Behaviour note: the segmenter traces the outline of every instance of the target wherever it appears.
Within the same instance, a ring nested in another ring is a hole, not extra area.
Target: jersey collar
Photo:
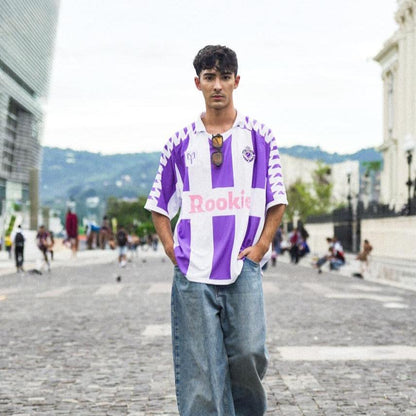
[[[202,123],[202,118],[205,114],[205,112],[204,112],[200,114],[201,115],[196,119],[195,129],[197,133],[206,133],[206,131],[203,121]],[[237,115],[234,123],[232,127],[232,128],[241,127],[239,128],[244,128],[245,124],[245,119],[243,115],[237,110]]]

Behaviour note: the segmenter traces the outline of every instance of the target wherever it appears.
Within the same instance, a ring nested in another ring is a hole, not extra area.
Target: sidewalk
[[[416,291],[416,260],[408,259],[384,258],[371,255],[369,269],[364,274],[364,280],[376,282],[406,289]],[[72,258],[72,252],[61,243],[63,242],[59,240],[55,242],[54,251],[54,260],[52,263],[52,268],[63,266],[64,267],[79,267],[89,264],[101,264],[117,262],[118,253],[118,249],[112,250],[108,249],[104,250],[99,249],[78,251],[77,256]],[[27,244],[25,248],[25,260],[24,267],[26,271],[36,268],[42,255],[34,243],[32,244]],[[360,270],[359,262],[355,259],[356,255],[347,253],[346,256],[346,264],[337,271],[331,272],[341,275],[351,277]],[[0,276],[15,273],[16,271],[13,252],[12,259],[9,260],[7,251],[0,251]],[[141,246],[137,248],[138,257],[146,261],[147,258],[164,256],[163,248],[159,245],[158,250],[154,251],[150,248],[143,249]],[[299,266],[313,268],[313,264],[317,258],[317,254],[311,254],[300,260]],[[279,255],[278,262],[290,263],[289,254]],[[330,269],[326,263],[322,269],[326,271]]]
[[[52,270],[57,267],[81,267],[87,265],[113,263],[117,263],[118,259],[118,248],[113,250],[109,249],[101,250],[102,249],[84,250],[79,250],[74,258],[70,249],[64,246],[61,240],[56,240],[54,248],[54,259],[51,263]],[[25,245],[24,258],[24,270],[29,271],[39,267],[42,255],[36,245],[30,243]],[[14,254],[12,250],[12,257],[10,260],[7,251],[0,251],[0,276],[16,273]],[[141,261],[147,261],[147,259],[154,257],[160,257],[164,255],[163,250],[159,244],[157,252],[150,248],[146,248],[138,247],[136,254]]]
[[[383,257],[371,256],[368,269],[364,274],[364,280],[385,284],[410,290],[416,291],[416,260],[408,259],[385,258]],[[356,254],[346,253],[346,264],[341,267],[339,271],[330,271],[333,273],[354,278],[352,274],[360,272],[359,261],[355,259]],[[300,260],[299,265],[304,267],[313,268],[314,262],[319,258],[315,254],[311,254]],[[289,254],[279,255],[278,262],[290,263]],[[325,264],[322,268],[323,271],[329,271],[329,265]]]

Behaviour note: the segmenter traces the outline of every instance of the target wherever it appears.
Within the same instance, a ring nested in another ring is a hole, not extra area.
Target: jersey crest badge
[[[248,145],[242,152],[243,158],[248,162],[252,162],[255,158],[255,154],[253,150]]]

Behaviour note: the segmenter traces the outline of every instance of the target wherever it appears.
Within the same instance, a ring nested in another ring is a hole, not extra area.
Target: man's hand
[[[165,251],[166,254],[171,261],[174,265],[177,265],[176,256],[175,257],[174,249],[173,245],[164,247]]]
[[[152,211],[152,219],[157,233],[161,241],[164,248],[166,254],[173,264],[177,265],[176,257],[174,251],[174,244],[172,230],[170,221],[168,217],[159,213]]]
[[[257,263],[259,263],[264,256],[268,249],[268,247],[261,246],[260,244],[256,244],[256,245],[248,247],[241,251],[238,257],[238,259],[242,259],[242,258],[246,257],[253,261]]]
[[[254,245],[246,248],[239,253],[238,260],[246,257],[258,263],[259,263],[264,256],[268,250],[270,246],[277,229],[281,222],[286,205],[280,204],[268,209],[266,215],[265,222],[262,233],[260,237],[258,242]]]

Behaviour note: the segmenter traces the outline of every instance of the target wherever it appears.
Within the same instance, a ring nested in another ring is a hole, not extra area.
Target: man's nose
[[[215,80],[214,89],[219,90],[223,89],[222,88],[221,80],[220,77],[216,77]]]

